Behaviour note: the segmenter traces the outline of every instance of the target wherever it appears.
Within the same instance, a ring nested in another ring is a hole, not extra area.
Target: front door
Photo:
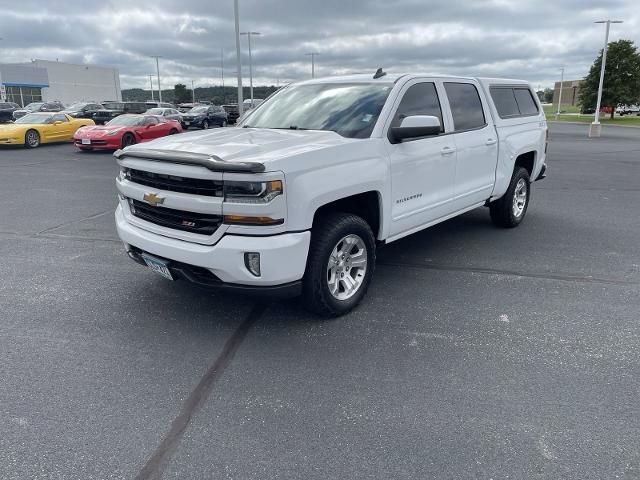
[[[441,135],[405,140],[400,143],[393,143],[387,138],[386,143],[390,161],[392,185],[390,237],[405,235],[452,212],[451,201],[453,197],[456,165],[456,153],[455,142],[452,135],[448,135],[448,120],[443,121],[443,117],[439,98],[442,94],[442,86],[433,81],[413,80],[404,86],[397,102],[396,109],[388,128],[399,126],[404,117],[412,115],[429,115],[438,117],[443,126]]]

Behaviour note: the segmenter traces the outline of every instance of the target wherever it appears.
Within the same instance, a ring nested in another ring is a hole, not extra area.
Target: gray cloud
[[[441,1],[419,0],[374,1],[336,0],[240,0],[241,28],[263,32],[253,43],[254,75],[256,84],[271,84],[310,77],[310,67],[305,52],[318,51],[317,74],[324,75],[373,70],[381,65],[390,71],[425,71],[458,74],[525,78],[537,85],[549,85],[558,78],[560,67],[565,66],[567,78],[582,78],[602,45],[604,30],[594,20],[615,16],[626,21],[612,29],[611,39],[628,38],[640,43],[640,12],[634,0],[561,0],[546,3],[532,0]],[[207,85],[220,83],[220,50],[224,50],[226,84],[233,84],[236,70],[232,0],[157,0],[153,2],[99,1],[67,2],[47,2],[26,0],[15,4],[0,15],[0,62],[22,62],[37,58],[117,66],[120,70],[123,87],[147,87],[148,75],[156,70],[150,55],[162,55],[161,65],[164,87],[180,82]],[[246,37],[242,40],[244,76],[248,73]]]

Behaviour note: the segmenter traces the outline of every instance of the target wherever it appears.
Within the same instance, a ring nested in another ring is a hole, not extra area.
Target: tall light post
[[[253,93],[252,70],[252,61],[251,38],[252,35],[261,35],[260,32],[249,31],[247,32],[241,32],[241,35],[246,35],[248,39],[249,64],[250,84],[250,88],[251,106],[253,107],[254,98]]]
[[[160,56],[150,56],[151,58],[155,58],[156,62],[157,75],[158,89],[159,102],[162,102],[162,94],[160,78],[159,62],[159,58],[163,58]]]
[[[6,101],[6,88],[3,84],[2,82],[1,71],[0,74],[0,101]],[[0,37],[0,41],[2,41],[4,37]]]
[[[243,100],[241,64],[240,34],[239,25],[239,21],[238,0],[234,0],[235,31],[236,43],[237,67],[237,86],[238,90],[237,97],[239,117],[243,115]]]
[[[314,78],[315,76],[315,56],[317,56],[321,54],[317,52],[312,52],[304,54],[311,57],[311,78]]]
[[[153,102],[154,98],[153,85],[152,78],[153,80],[153,74],[150,74],[148,75],[150,82],[151,99]]]
[[[560,83],[558,101],[557,112],[555,118],[557,121],[560,114],[560,112],[562,97],[563,83],[564,67],[560,69],[561,74],[561,78]]]
[[[192,102],[195,106],[195,93],[194,84],[194,80],[191,81],[192,85]]]
[[[601,126],[599,119],[604,78],[607,52],[608,48],[608,42],[610,27],[611,23],[623,23],[623,21],[606,19],[608,20],[595,21],[594,23],[606,24],[605,35],[605,39],[602,56],[601,68],[598,91],[596,108],[595,112],[594,121],[590,126],[589,133],[589,137],[599,137],[601,133]]]
[[[223,104],[226,104],[226,97],[224,79],[224,50],[225,49],[221,48],[221,80],[222,86]]]

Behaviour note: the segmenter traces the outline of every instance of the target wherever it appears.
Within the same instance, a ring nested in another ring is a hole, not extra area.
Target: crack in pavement
[[[265,311],[267,304],[256,303],[245,319],[226,342],[221,353],[215,360],[185,401],[178,415],[172,422],[169,430],[157,448],[147,461],[143,468],[135,478],[135,480],[144,480],[159,479],[183,438],[185,432],[194,416],[198,413],[212,392],[215,385],[231,362],[243,341],[252,327]]]
[[[82,222],[87,220],[91,220],[99,217],[105,215],[110,212],[115,212],[115,208],[111,208],[79,219],[72,220],[58,225],[35,233],[35,235],[41,235],[73,224]]]
[[[428,264],[418,264],[406,262],[398,262],[378,261],[377,266],[386,266],[430,270],[460,272],[488,274],[489,275],[503,275],[542,279],[579,282],[584,283],[606,284],[622,286],[633,286],[640,285],[640,281],[613,279],[581,275],[570,274],[524,272],[483,267],[469,267],[448,265]]]

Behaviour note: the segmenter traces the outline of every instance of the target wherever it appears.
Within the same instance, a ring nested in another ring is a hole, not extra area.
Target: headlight
[[[283,185],[281,180],[274,180],[276,181],[258,182],[228,181],[224,181],[224,200],[228,202],[237,203],[245,203],[258,204],[267,203],[283,193]]]
[[[131,178],[130,170],[127,168],[121,167],[118,177],[119,180],[122,181],[126,180],[130,180]]]

